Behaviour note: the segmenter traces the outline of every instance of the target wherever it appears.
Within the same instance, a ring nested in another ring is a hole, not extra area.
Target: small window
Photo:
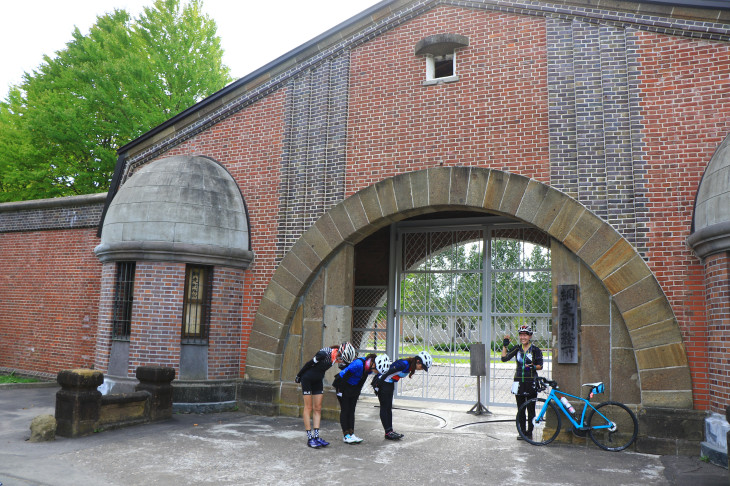
[[[455,54],[447,54],[449,55],[438,56],[428,55],[426,56],[427,70],[427,81],[438,80],[446,81],[446,78],[451,78],[455,76]]]
[[[192,265],[186,265],[185,292],[183,306],[183,318],[181,338],[183,343],[190,344],[207,344],[209,327],[210,305],[212,286],[213,267]]]
[[[426,76],[425,85],[429,85],[449,82],[458,81],[456,66],[456,50],[465,47],[469,46],[469,39],[462,35],[450,33],[446,34],[439,34],[427,36],[418,42],[415,47],[415,54],[418,56],[424,56],[426,63]]]
[[[136,262],[117,262],[116,267],[116,274],[113,306],[112,327],[112,340],[129,341],[131,330],[131,321],[133,305],[134,282]]]

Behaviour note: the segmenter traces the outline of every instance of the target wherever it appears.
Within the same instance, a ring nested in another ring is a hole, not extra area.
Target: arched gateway
[[[296,411],[298,398],[288,373],[282,373],[283,366],[294,368],[300,364],[302,339],[289,339],[291,328],[305,293],[316,274],[342,251],[392,223],[424,214],[446,211],[475,211],[510,217],[544,231],[581,265],[587,268],[611,301],[611,306],[625,325],[627,337],[623,346],[635,360],[619,380],[633,381],[640,392],[632,402],[637,406],[691,409],[693,405],[691,378],[683,342],[675,316],[658,282],[640,255],[617,231],[571,197],[543,183],[518,175],[497,170],[472,167],[440,167],[398,175],[366,188],[333,207],[305,232],[283,259],[267,288],[255,318],[247,355],[246,373],[247,391],[258,390],[263,396],[250,396],[250,402],[269,403],[274,414]],[[598,341],[598,347],[607,345]],[[609,359],[610,366],[617,366]]]

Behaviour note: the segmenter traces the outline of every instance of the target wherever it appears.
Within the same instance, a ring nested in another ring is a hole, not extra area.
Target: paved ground
[[[41,414],[53,414],[56,388],[0,389],[0,481],[4,486],[49,485],[181,485],[204,484],[227,485],[322,485],[331,482],[356,486],[383,483],[410,485],[437,484],[554,485],[728,485],[728,471],[693,458],[602,451],[593,445],[581,447],[553,444],[540,448],[516,440],[512,409],[491,409],[492,415],[475,416],[465,413],[468,407],[433,405],[423,409],[421,402],[397,401],[394,416],[395,429],[406,436],[399,442],[384,441],[378,417],[377,401],[363,398],[358,406],[356,433],[366,440],[360,445],[342,444],[338,422],[323,423],[323,436],[333,443],[326,449],[307,449],[301,419],[253,416],[234,412],[204,415],[177,415],[163,423],[126,428],[75,439],[60,438],[50,443],[28,443],[31,418]]]

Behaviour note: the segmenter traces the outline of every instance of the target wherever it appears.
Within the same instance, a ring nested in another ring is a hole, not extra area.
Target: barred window
[[[213,268],[208,266],[186,265],[185,293],[183,305],[182,342],[190,344],[207,344],[209,326],[210,304],[212,289]]]
[[[136,262],[125,261],[116,263],[116,277],[114,295],[112,323],[112,340],[128,341],[130,338],[133,303],[134,280],[135,274]]]

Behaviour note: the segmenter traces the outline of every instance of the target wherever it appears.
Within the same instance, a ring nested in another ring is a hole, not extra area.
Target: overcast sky
[[[240,78],[373,5],[380,0],[203,0],[203,10],[216,21],[224,52],[223,62],[230,67],[234,79]],[[54,58],[53,53],[66,47],[75,25],[86,35],[98,16],[116,9],[125,9],[136,19],[144,6],[151,6],[155,0],[1,0],[0,5],[0,99],[5,100],[10,84],[19,84],[24,72],[31,72],[41,65],[44,53]]]

